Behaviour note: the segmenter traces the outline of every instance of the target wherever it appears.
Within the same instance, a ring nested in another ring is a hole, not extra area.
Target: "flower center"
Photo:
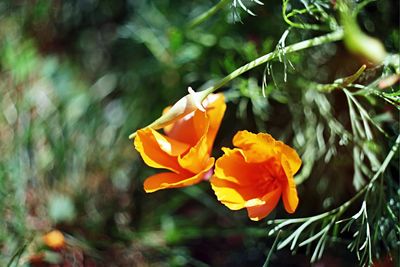
[[[278,183],[280,178],[279,171],[280,166],[278,161],[274,158],[272,158],[264,162],[260,163],[259,163],[256,169],[257,174],[258,178],[258,187],[264,192],[268,192],[273,190],[278,186],[277,182]]]

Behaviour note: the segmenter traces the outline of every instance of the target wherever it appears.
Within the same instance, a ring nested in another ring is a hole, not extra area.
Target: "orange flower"
[[[64,236],[61,232],[57,230],[54,230],[50,232],[43,236],[43,240],[46,245],[50,248],[56,250],[63,248],[65,243]]]
[[[281,195],[283,200],[284,206],[287,212],[293,213],[298,206],[298,200],[296,188],[293,176],[299,169],[301,165],[301,160],[295,150],[265,133],[254,134],[247,131],[239,131],[233,138],[234,149],[223,148],[224,155],[216,161],[215,173],[211,180],[212,187],[219,201],[232,210],[247,208],[248,215],[251,220],[257,221],[267,216],[276,206]]]
[[[135,148],[139,152],[145,163],[151,167],[165,169],[170,171],[156,174],[147,178],[144,183],[144,188],[147,193],[154,192],[161,189],[182,187],[192,185],[201,181],[214,164],[214,158],[210,156],[214,140],[224,114],[226,107],[223,94],[212,94],[202,103],[206,110],[204,112],[198,109],[188,114],[181,118],[178,118],[170,124],[164,127],[165,136],[150,128],[145,128],[138,131],[134,142]],[[169,108],[164,111],[167,112]]]

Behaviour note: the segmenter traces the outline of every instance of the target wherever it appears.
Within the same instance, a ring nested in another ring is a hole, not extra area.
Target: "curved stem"
[[[208,10],[198,16],[192,20],[191,21],[188,25],[189,28],[191,28],[195,27],[199,25],[205,21],[212,16],[226,5],[230,0],[221,0],[220,2],[212,7]]]
[[[343,38],[343,32],[342,28],[328,34],[303,41],[285,47],[281,49],[276,50],[258,58],[240,67],[222,79],[212,86],[204,90],[207,92],[205,98],[208,94],[212,93],[226,84],[235,78],[248,71],[260,65],[277,58],[281,55],[305,49],[340,40]]]
[[[308,30],[327,31],[329,31],[329,27],[322,25],[313,24],[305,23],[297,23],[290,20],[289,18],[297,14],[308,13],[312,11],[320,12],[321,10],[315,7],[314,6],[314,11],[312,8],[299,11],[295,10],[288,14],[286,12],[289,1],[290,0],[283,0],[282,7],[282,16],[285,22],[292,27]]]
[[[208,95],[214,92],[232,80],[244,73],[260,65],[277,58],[281,57],[282,55],[320,45],[337,41],[342,39],[344,34],[342,28],[328,34],[303,41],[284,47],[279,47],[274,51],[264,55],[240,67],[213,85],[204,90],[196,93],[198,94],[200,103],[202,103],[206,99]],[[171,121],[175,118],[169,118],[166,121],[165,114],[159,118],[151,123],[150,125],[146,126],[154,129],[162,127],[166,124],[160,124],[161,121],[165,122],[169,120]],[[133,139],[136,135],[136,131],[129,136],[130,139]],[[183,112],[179,114],[183,116]]]

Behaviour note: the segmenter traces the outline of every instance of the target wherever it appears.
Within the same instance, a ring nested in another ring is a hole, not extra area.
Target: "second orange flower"
[[[250,219],[257,221],[267,216],[276,206],[281,196],[283,200],[284,206],[287,212],[293,213],[297,207],[298,203],[298,199],[297,192],[293,176],[299,169],[301,165],[301,161],[296,151],[283,143],[274,139],[271,135],[263,133],[255,134],[245,131],[240,131],[233,137],[233,143],[237,148],[232,149],[226,148],[222,148],[225,154],[217,160],[215,168],[215,173],[211,180],[212,187],[219,201],[232,210],[236,210],[246,208]]]

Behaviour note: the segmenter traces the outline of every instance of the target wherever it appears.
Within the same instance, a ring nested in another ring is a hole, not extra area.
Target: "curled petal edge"
[[[193,176],[190,176],[190,173],[182,174],[175,173],[171,172],[165,172],[156,174],[147,178],[144,182],[144,189],[146,193],[150,193],[155,192],[162,189],[171,188],[176,188],[185,187],[191,185],[196,184],[203,180],[204,177],[207,173],[212,167],[214,163],[214,158],[210,158],[212,159],[203,171]]]

